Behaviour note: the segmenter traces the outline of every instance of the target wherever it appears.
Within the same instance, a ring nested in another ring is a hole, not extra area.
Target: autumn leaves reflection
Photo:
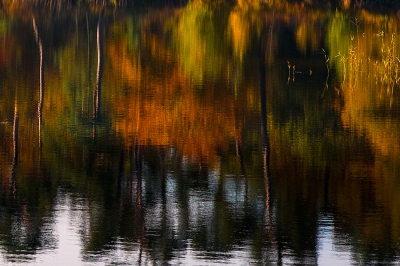
[[[333,217],[335,241],[341,242],[349,235],[354,252],[367,259],[365,248],[372,245],[376,256],[386,260],[394,259],[397,248],[399,218],[397,190],[398,140],[393,132],[397,132],[397,115],[390,106],[396,106],[397,93],[393,91],[391,105],[386,105],[386,100],[376,101],[378,94],[370,80],[358,77],[345,56],[329,61],[332,79],[326,92],[327,60],[317,52],[324,46],[332,59],[335,54],[348,55],[350,42],[343,41],[354,31],[344,16],[336,14],[273,11],[265,14],[237,7],[218,11],[196,1],[181,9],[152,11],[136,14],[94,13],[39,21],[17,22],[3,18],[15,31],[2,32],[2,48],[11,47],[10,52],[2,56],[4,72],[2,76],[0,146],[2,184],[1,197],[6,208],[0,229],[5,236],[15,224],[10,217],[16,213],[33,228],[33,240],[19,243],[35,250],[46,247],[39,242],[44,217],[49,217],[59,191],[69,191],[87,199],[86,228],[82,235],[83,257],[89,260],[90,253],[106,250],[119,237],[138,244],[132,251],[138,253],[139,263],[144,258],[159,262],[168,262],[188,247],[207,252],[228,252],[242,246],[254,261],[281,263],[287,254],[295,262],[316,261],[318,254],[318,235],[320,216],[327,214]],[[313,65],[313,75],[304,75],[287,84],[287,62],[290,58],[304,66]],[[368,49],[368,40],[359,39],[358,49]],[[5,245],[13,246],[13,239],[1,239]],[[397,27],[395,21],[388,21],[387,28]],[[318,28],[327,22],[328,32]],[[69,30],[58,33],[55,27]],[[18,65],[22,71],[14,71]]]

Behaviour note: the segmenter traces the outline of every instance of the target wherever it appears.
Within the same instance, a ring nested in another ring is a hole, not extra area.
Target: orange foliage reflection
[[[223,84],[213,85],[199,89],[195,89],[179,66],[179,59],[173,57],[170,50],[162,46],[156,35],[144,36],[142,55],[146,54],[155,66],[151,67],[141,66],[139,53],[127,53],[127,43],[111,43],[107,45],[113,69],[122,68],[122,72],[118,71],[113,72],[112,75],[122,75],[116,79],[124,89],[122,93],[116,93],[112,95],[111,103],[116,103],[113,107],[115,119],[113,119],[114,126],[118,134],[123,137],[128,146],[135,144],[144,145],[167,146],[173,146],[177,148],[181,155],[190,158],[195,162],[205,160],[212,164],[217,162],[219,152],[226,152],[230,141],[238,138],[238,130],[241,126],[236,123],[234,97],[227,97]],[[160,64],[169,66],[168,68],[156,66]],[[156,74],[153,69],[159,69]]]

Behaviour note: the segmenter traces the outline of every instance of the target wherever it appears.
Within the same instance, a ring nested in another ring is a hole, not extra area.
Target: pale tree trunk
[[[97,65],[96,80],[96,84],[95,89],[93,95],[93,118],[95,119],[99,117],[100,108],[101,88],[102,77],[103,67],[103,52],[104,24],[104,20],[103,16],[104,10],[102,10],[99,15],[97,27]]]
[[[103,67],[103,42],[104,20],[103,16],[104,12],[104,8],[100,13],[98,19],[96,35],[97,53],[97,63],[96,80],[96,84],[93,93],[93,111],[92,115],[93,121],[92,134],[93,140],[96,135],[96,122],[100,117],[100,107],[101,91],[101,87]]]
[[[32,18],[34,31],[36,40],[39,48],[39,54],[40,58],[39,67],[39,97],[37,110],[38,122],[38,137],[39,151],[41,151],[41,147],[42,145],[41,140],[41,136],[42,114],[43,103],[44,91],[44,76],[43,55],[43,46],[42,41],[40,37],[35,19],[36,18]]]
[[[13,195],[15,196],[16,188],[15,173],[15,169],[18,163],[18,155],[19,157],[18,151],[19,147],[18,146],[18,136],[19,122],[18,109],[17,98],[15,95],[14,107],[13,128],[13,133],[12,131],[13,139],[13,154],[12,165],[10,173],[10,187]]]

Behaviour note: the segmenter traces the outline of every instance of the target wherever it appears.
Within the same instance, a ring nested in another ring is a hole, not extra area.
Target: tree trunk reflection
[[[43,46],[42,41],[39,34],[35,18],[33,16],[32,20],[34,32],[37,44],[38,44],[39,52],[40,63],[39,64],[39,97],[37,110],[38,122],[38,136],[39,158],[39,163],[41,159],[41,153],[42,143],[41,136],[42,114],[43,105],[44,89],[44,76],[43,55]]]
[[[96,44],[97,42],[97,65],[96,80],[96,84],[93,96],[93,118],[96,119],[99,117],[100,106],[101,90],[102,75],[103,69],[103,53],[104,23],[104,8],[100,13],[98,18],[97,29],[96,33],[97,39]]]

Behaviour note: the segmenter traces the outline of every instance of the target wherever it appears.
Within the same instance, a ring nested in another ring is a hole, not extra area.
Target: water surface
[[[225,265],[312,264],[331,265],[399,263],[400,219],[399,138],[397,133],[400,128],[398,85],[400,43],[398,39],[399,21],[394,17],[344,12],[297,9],[257,11],[238,8],[218,9],[199,4],[189,4],[184,7],[133,11],[84,11],[34,13],[31,17],[5,10],[0,17],[0,202],[0,251],[2,264],[54,265],[63,262],[75,265]]]

